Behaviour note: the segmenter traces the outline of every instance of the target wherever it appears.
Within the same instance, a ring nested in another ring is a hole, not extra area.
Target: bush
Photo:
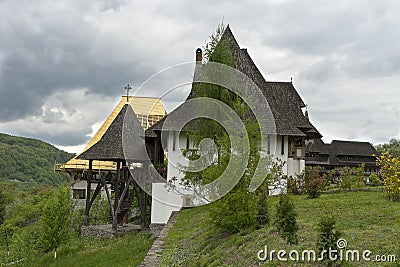
[[[346,167],[341,169],[342,177],[341,176],[340,189],[343,190],[350,190],[365,187],[364,176],[364,165],[363,163],[360,167],[356,168],[352,168]]]
[[[256,217],[257,219],[258,225],[261,226],[267,225],[269,222],[269,221],[268,200],[268,194],[267,190],[260,190],[259,194],[258,195],[258,213]]]
[[[369,175],[369,184],[372,186],[377,186],[381,185],[382,182],[381,181],[377,175],[376,174],[373,174]]]
[[[40,222],[41,226],[41,232],[40,241],[44,251],[48,251],[54,248],[54,256],[56,259],[56,251],[58,247],[61,243],[66,241],[69,236],[68,222],[70,222],[71,195],[69,187],[61,187],[54,192],[52,196],[48,199],[43,211]]]
[[[295,206],[294,205],[287,194],[281,194],[279,200],[279,201],[276,207],[275,226],[278,232],[282,238],[286,239],[287,243],[292,245],[298,243],[298,234],[297,236],[298,226],[296,220],[297,214],[295,210]]]
[[[324,190],[325,184],[325,180],[320,177],[319,176],[319,168],[317,168],[313,170],[311,169],[306,169],[305,175],[304,178],[304,186],[303,191],[307,194],[308,194],[310,198],[317,198],[322,194],[320,193]]]
[[[337,244],[338,239],[340,238],[341,234],[336,228],[336,222],[334,218],[331,216],[327,215],[321,218],[318,226],[319,234],[317,242],[318,251],[320,256],[323,250],[324,251],[336,250],[338,249]],[[327,257],[328,253],[324,253],[325,257],[324,259],[331,263]]]
[[[382,177],[385,188],[385,192],[389,200],[396,201],[400,201],[400,158],[394,157],[388,152],[384,152],[381,156],[376,157],[377,164],[380,168],[380,173]]]
[[[245,192],[241,185],[237,186],[228,193],[225,196],[211,204],[209,212],[212,220],[216,226],[225,230],[230,233],[234,233],[239,232],[246,229],[255,228],[257,224],[255,216],[256,212],[257,214],[256,208],[254,194]],[[247,186],[245,189],[247,190]]]
[[[287,180],[287,187],[288,193],[296,195],[301,195],[303,194],[304,180],[304,176],[305,176],[304,172],[296,177],[292,177],[290,176]]]

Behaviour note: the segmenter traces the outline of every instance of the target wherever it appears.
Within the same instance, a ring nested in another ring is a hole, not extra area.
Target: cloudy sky
[[[336,139],[361,140],[378,144],[400,136],[399,112],[400,106],[400,3],[396,1],[321,1],[287,1],[283,0],[265,1],[192,1],[66,0],[15,1],[11,0],[0,0],[0,132],[42,139],[70,151],[78,152],[111,111],[124,92],[123,88],[128,82],[136,88],[152,75],[170,66],[194,60],[195,49],[204,45],[210,35],[222,19],[229,24],[240,45],[246,48],[268,81],[289,81],[292,76],[295,86],[308,106],[311,119],[323,135],[326,142]],[[179,90],[162,100],[169,111],[187,96],[187,90]],[[162,96],[164,88],[158,90],[142,90],[138,94],[146,96]]]

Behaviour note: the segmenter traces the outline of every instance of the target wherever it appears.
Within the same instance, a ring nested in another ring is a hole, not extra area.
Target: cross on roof
[[[129,84],[123,88],[125,89],[127,93],[126,94],[126,99],[128,103],[129,101],[129,92],[132,88]]]

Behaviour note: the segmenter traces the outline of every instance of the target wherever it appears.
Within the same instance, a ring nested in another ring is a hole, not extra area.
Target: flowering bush
[[[383,152],[380,156],[376,156],[376,160],[377,164],[380,168],[380,173],[384,182],[385,192],[389,199],[393,201],[400,201],[400,160],[398,157],[394,157],[388,152]]]

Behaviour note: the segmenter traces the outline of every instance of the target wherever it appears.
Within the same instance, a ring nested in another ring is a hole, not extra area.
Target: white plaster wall
[[[76,182],[71,186],[71,190],[78,189],[82,189],[86,190],[87,188],[87,182],[82,180]],[[106,193],[103,187],[100,192],[102,198],[106,197]],[[91,186],[91,190],[95,191],[94,190],[96,189],[97,183],[92,183]],[[82,199],[78,201],[84,201],[86,200]],[[108,187],[109,188],[110,188],[109,184]]]
[[[282,170],[283,174],[290,176],[293,172],[293,159],[289,158],[288,157],[288,136],[271,135],[270,137],[271,147],[271,151],[273,159],[277,158],[281,160],[285,163]],[[275,184],[269,187],[269,194],[272,195],[277,195],[283,193],[281,192],[286,192],[287,186],[287,180],[283,179],[281,180]],[[284,152],[285,153],[281,154],[281,141],[283,137],[284,139]]]
[[[182,189],[184,188],[178,189],[179,193],[172,191],[173,190],[168,191],[164,183],[154,183],[152,186],[152,206],[151,223],[166,223],[171,215],[172,211],[180,210],[183,205],[183,194],[192,194],[192,192]],[[183,157],[181,150],[186,149],[186,136],[182,135],[178,137],[178,133],[174,134],[171,132],[167,133],[168,161],[167,180],[170,180],[173,176],[177,177],[178,181],[185,175],[179,171],[179,165],[187,166],[188,160]],[[288,137],[284,136],[270,135],[270,152],[275,160],[276,157],[285,162],[283,169],[283,173],[287,175],[289,174],[293,174],[293,159],[288,160]],[[270,195],[276,195],[286,191],[287,181],[282,179],[278,184],[270,188]],[[281,141],[284,137],[284,153],[281,155]],[[175,139],[175,151],[173,148],[174,137]],[[193,144],[191,141],[189,148],[193,148]]]
[[[293,175],[299,175],[301,173],[300,170],[300,160],[293,160],[293,167],[294,171]]]
[[[168,151],[167,153],[168,157],[167,180],[169,180],[173,177],[177,177],[178,181],[179,180],[184,177],[183,173],[178,170],[180,165],[184,166],[188,166],[188,160],[182,154],[182,150],[186,150],[187,138],[185,133],[178,137],[178,133],[173,134],[173,132],[168,132]],[[189,148],[193,148],[193,143],[191,140],[189,143]],[[173,145],[174,136],[175,138],[175,150],[173,150],[174,146]]]
[[[303,159],[301,159],[299,163],[300,169],[300,175],[303,171],[304,173],[305,167],[305,160]]]
[[[297,161],[292,159],[294,158],[288,158],[287,161],[287,176],[289,177],[294,175],[295,169],[295,162],[293,161]]]
[[[286,163],[285,164],[283,167],[283,173],[287,175],[288,173],[288,163],[287,165],[288,157],[288,136],[282,136],[284,137],[277,135],[272,135],[270,139],[271,139],[271,146],[274,145],[274,150],[270,151],[273,152],[275,152],[275,156],[274,154],[273,157],[274,159],[278,158]],[[284,154],[281,154],[281,141],[283,137],[284,139]],[[273,139],[273,143],[272,141]]]
[[[172,211],[177,211],[181,209],[182,205],[182,196],[175,193],[167,190],[165,183],[152,183],[152,192],[151,223],[163,224],[167,223]]]
[[[87,187],[87,182],[83,180],[79,181],[78,181],[74,183],[71,187],[71,189],[85,189],[86,191]],[[97,185],[92,183],[91,185],[91,189],[94,190],[95,190],[95,189]]]

